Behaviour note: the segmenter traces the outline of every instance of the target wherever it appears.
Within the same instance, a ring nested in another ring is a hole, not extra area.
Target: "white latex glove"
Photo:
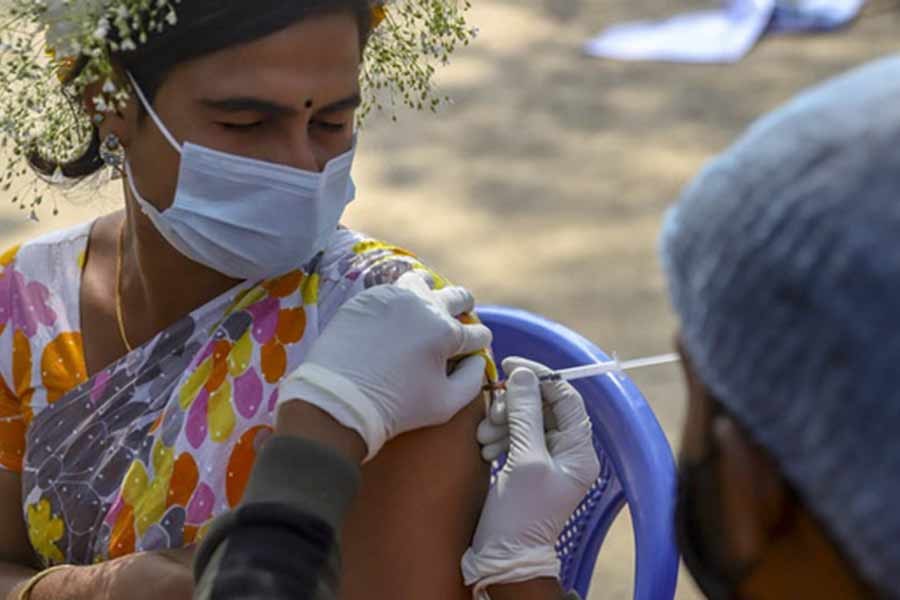
[[[449,359],[473,353],[491,345],[491,331],[483,325],[464,325],[453,317],[474,310],[474,298],[466,289],[453,287],[426,294],[419,288],[421,277],[410,273],[393,286],[377,286],[361,293],[343,305],[310,349],[305,362],[280,384],[279,404],[300,399],[325,411],[343,425],[357,431],[367,445],[369,460],[375,456],[387,440],[410,430],[446,423],[480,393],[486,364],[482,357],[472,356],[460,362],[449,376],[447,370]]]
[[[476,432],[476,438],[481,447],[482,459],[491,464],[509,450],[510,441],[505,392],[497,394],[485,417],[479,425]],[[517,368],[527,368],[535,372],[539,377],[551,373],[551,369],[537,362],[519,357],[507,357],[502,364],[505,373],[511,373]],[[543,409],[543,414],[545,431],[550,431],[557,428],[556,419],[549,405],[545,403]]]
[[[484,590],[490,585],[519,582],[545,577],[558,578],[560,565],[555,550],[555,545],[567,521],[599,475],[599,463],[593,448],[591,426],[581,395],[566,382],[539,383],[533,369],[519,368],[512,371],[505,396],[510,434],[510,448],[506,464],[489,493],[471,546],[462,558],[462,571],[467,585],[474,585],[474,598],[488,598]],[[542,410],[543,400],[548,403],[556,420],[556,427],[545,434]],[[538,370],[548,370],[541,365],[531,364]]]

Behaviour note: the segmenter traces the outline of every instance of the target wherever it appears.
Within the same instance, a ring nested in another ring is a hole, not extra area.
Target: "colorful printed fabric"
[[[197,540],[213,518],[239,503],[258,450],[273,430],[278,382],[301,363],[310,345],[343,302],[365,288],[393,282],[406,271],[421,270],[438,289],[446,283],[405,250],[339,229],[327,250],[305,268],[259,284],[245,283],[198,309],[144,345],[88,379],[80,331],[79,290],[90,224],[41,238],[0,256],[0,467],[22,473],[24,512],[32,545],[46,563],[88,564],[138,551],[180,547]]]

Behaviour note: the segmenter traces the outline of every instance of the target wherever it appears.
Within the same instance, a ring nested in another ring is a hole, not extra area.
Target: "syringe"
[[[615,358],[610,361],[601,362],[557,370],[539,377],[541,382],[554,381],[571,381],[605,374],[630,370],[646,367],[675,363],[680,361],[680,356],[675,353],[667,354],[624,361],[620,361]],[[502,381],[495,384],[485,386],[484,391],[500,390],[505,389],[507,381]]]

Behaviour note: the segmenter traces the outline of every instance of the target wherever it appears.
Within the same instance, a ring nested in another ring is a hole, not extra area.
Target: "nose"
[[[297,128],[291,131],[287,139],[287,146],[285,150],[284,163],[296,168],[308,171],[320,172],[324,169],[327,159],[323,161],[324,155],[310,135],[305,125],[301,128]]]

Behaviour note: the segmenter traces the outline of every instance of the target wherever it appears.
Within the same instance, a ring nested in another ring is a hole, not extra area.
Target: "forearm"
[[[102,579],[106,578],[101,575],[102,567],[97,565],[78,567],[74,566],[56,571],[41,579],[32,589],[29,596],[33,600],[59,600],[68,599],[77,600],[93,598],[104,598]],[[0,574],[0,583],[6,600],[17,600],[27,584],[39,571],[29,568],[16,565],[12,566],[4,565]]]
[[[33,576],[38,572],[35,569],[27,566],[9,562],[0,562],[0,598],[7,600],[16,600],[19,588]]]
[[[366,448],[365,443],[358,433],[343,426],[330,415],[322,410],[301,400],[286,402],[279,408],[275,433],[279,435],[298,437],[332,449],[354,464],[359,464],[366,455]]]
[[[134,590],[133,585],[141,585],[142,597],[165,597],[171,600],[190,597],[191,573],[189,564],[161,551],[134,554],[93,565],[73,566],[53,572],[40,580],[32,589],[29,597],[33,600],[111,600],[122,597],[123,590]],[[0,569],[0,584],[4,600],[17,600],[27,581],[39,572],[23,566],[4,564]]]

